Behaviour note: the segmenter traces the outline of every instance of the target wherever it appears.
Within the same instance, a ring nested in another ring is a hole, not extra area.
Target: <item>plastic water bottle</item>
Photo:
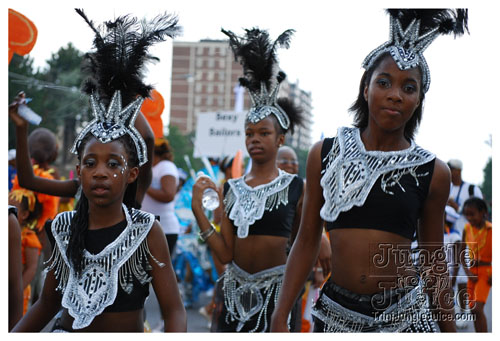
[[[203,193],[202,198],[202,205],[204,209],[212,211],[219,207],[220,201],[219,203],[219,198],[218,194],[215,190],[211,188],[207,188]],[[207,175],[202,172],[198,172],[197,175],[197,180],[202,177],[206,177],[209,178]]]
[[[35,125],[39,125],[42,119],[41,117],[30,108],[26,105],[31,99],[27,98],[25,102],[20,104],[18,107],[18,114],[26,120],[31,124]]]

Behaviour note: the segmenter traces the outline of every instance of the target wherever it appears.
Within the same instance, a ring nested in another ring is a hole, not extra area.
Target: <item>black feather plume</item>
[[[243,37],[239,37],[232,32],[222,29],[221,32],[229,37],[229,43],[236,59],[243,66],[244,74],[244,78],[240,78],[240,84],[252,91],[258,91],[263,81],[266,85],[269,92],[272,85],[277,81],[278,65],[278,60],[276,52],[278,47],[288,48],[290,44],[290,40],[295,30],[290,29],[283,32],[273,43],[271,40],[267,31],[255,28],[245,30],[246,35]]]
[[[102,102],[107,105],[116,90],[121,90],[122,103],[124,107],[134,100],[137,96],[148,97],[153,86],[144,84],[142,71],[145,63],[155,58],[147,54],[148,48],[154,44],[176,36],[181,33],[181,28],[177,25],[178,21],[177,17],[166,13],[158,16],[150,21],[143,20],[139,21],[135,18],[128,15],[122,16],[113,21],[107,21],[97,29],[80,8],[75,10],[83,18],[95,33],[93,44],[95,51],[88,53],[84,56],[84,63],[82,69],[88,76],[81,87],[86,94],[98,93]]]
[[[420,20],[420,30],[419,34],[422,35],[438,27],[439,34],[448,34],[452,33],[456,36],[461,35],[466,31],[468,32],[468,9],[388,9],[387,12],[393,17],[397,18],[401,24],[404,31],[409,26],[414,19]]]
[[[290,121],[290,126],[288,130],[293,134],[295,126],[303,126],[304,120],[303,112],[302,108],[295,105],[291,99],[285,97],[281,97],[277,99],[277,104],[284,110],[288,117]]]

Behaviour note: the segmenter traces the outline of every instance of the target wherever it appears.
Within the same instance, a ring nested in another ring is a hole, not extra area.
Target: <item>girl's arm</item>
[[[321,156],[322,140],[313,146],[309,153],[306,171],[307,183],[303,206],[302,215],[299,231],[288,258],[286,266],[286,270],[278,300],[277,305],[273,313],[271,321],[271,331],[278,332],[288,331],[287,322],[288,315],[292,308],[312,268],[317,260],[322,233],[322,222],[319,212],[324,202],[321,187],[319,181],[321,177]]]
[[[446,164],[440,160],[436,159],[432,178],[428,195],[425,201],[419,221],[418,232],[418,241],[419,247],[430,255],[430,263],[422,264],[423,268],[423,279],[426,286],[425,290],[430,294],[432,308],[442,314],[443,318],[438,318],[438,324],[442,332],[447,332],[456,331],[455,322],[451,319],[446,318],[446,316],[454,316],[454,307],[453,292],[449,275],[447,268],[446,255],[446,251],[443,246],[444,226],[444,210],[449,196],[450,172]]]
[[[9,332],[13,327],[21,318],[23,313],[23,298],[22,275],[21,235],[21,229],[15,214],[9,214],[8,239],[8,288],[9,294],[8,298],[9,306]]]
[[[206,239],[206,242],[209,246],[212,253],[216,255],[219,260],[222,264],[227,264],[233,260],[234,242],[234,234],[232,225],[226,214],[222,213],[221,232],[220,234],[215,231]],[[217,191],[217,188],[213,182],[207,177],[202,177],[196,181],[193,187],[192,202],[192,210],[201,232],[204,232],[213,229],[213,227],[205,215],[201,201],[204,190],[208,188],[211,188]],[[221,198],[221,193],[219,191],[219,198]],[[220,201],[222,206],[223,203],[222,198]]]
[[[26,97],[22,91],[16,98],[13,103],[9,105],[9,115],[16,126],[16,163],[18,180],[20,186],[33,191],[56,196],[71,197],[76,195],[79,184],[77,180],[53,180],[35,176],[33,171],[28,148],[28,122],[17,113],[19,103]]]
[[[47,273],[42,292],[40,297],[13,329],[12,332],[39,332],[48,324],[61,308],[61,294],[56,289],[58,282],[54,275],[54,270],[52,270]]]
[[[35,276],[37,269],[38,265],[39,253],[39,249],[32,247],[25,247],[25,264],[23,270],[22,278],[23,286],[23,290],[29,285]]]
[[[173,269],[166,238],[158,222],[156,220],[153,226],[147,237],[148,246],[151,253],[157,260],[165,265],[161,268],[153,259],[149,259],[152,269],[151,274],[153,278],[152,285],[159,303],[164,321],[164,332],[187,332],[186,312],[180,295],[176,277]]]
[[[150,187],[147,190],[147,194],[156,200],[164,203],[168,203],[174,200],[177,191],[177,187],[175,177],[171,175],[167,175],[162,177],[161,177],[160,181],[161,185],[161,189],[157,189]]]
[[[291,240],[291,245],[294,242],[297,235],[300,224],[301,216],[302,211],[304,194],[306,189],[306,182],[304,181],[303,185],[303,189],[300,197],[297,203],[294,219],[292,227]]]

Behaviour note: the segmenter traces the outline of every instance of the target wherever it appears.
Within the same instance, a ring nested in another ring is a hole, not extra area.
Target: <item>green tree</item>
[[[483,171],[484,176],[482,185],[481,186],[481,190],[483,194],[483,196],[485,200],[488,204],[491,210],[492,196],[492,158],[490,157]]]
[[[174,162],[176,166],[181,168],[189,174],[189,168],[185,160],[184,156],[187,155],[188,156],[192,166],[194,169],[196,171],[204,167],[200,159],[194,158],[192,157],[194,148],[194,145],[192,141],[193,137],[193,133],[185,135],[181,133],[178,127],[174,125],[169,125],[169,132],[167,137],[174,154]]]
[[[43,118],[40,125],[54,132],[62,142],[61,151],[58,161],[58,167],[66,167],[74,157],[68,152],[75,137],[77,129],[81,126],[83,122],[88,121],[88,101],[86,97],[81,95],[79,89],[82,79],[80,68],[83,54],[70,43],[65,47],[60,48],[57,53],[52,54],[51,59],[47,61],[48,67],[42,71],[33,69],[33,60],[28,56],[24,57],[14,56],[9,66],[9,100],[12,100],[19,91],[24,90],[27,97],[32,98],[29,106]],[[9,127],[9,148],[15,148],[15,130],[11,123]],[[37,127],[30,126],[30,131]]]

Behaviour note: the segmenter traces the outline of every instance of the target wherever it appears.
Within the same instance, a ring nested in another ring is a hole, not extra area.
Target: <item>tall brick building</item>
[[[170,112],[170,124],[177,126],[185,134],[196,130],[196,121],[198,113],[218,111],[234,111],[235,101],[234,90],[242,73],[242,67],[235,61],[231,50],[226,40],[202,40],[198,42],[182,42],[174,41],[172,59],[172,78]],[[306,127],[295,132],[292,146],[307,149],[311,143],[310,138],[312,121],[311,116],[311,94],[300,90],[296,84],[291,84],[285,81],[280,90],[280,96],[290,95],[297,103],[303,107],[307,117]],[[244,98],[244,111],[250,107],[250,97],[245,93]]]

